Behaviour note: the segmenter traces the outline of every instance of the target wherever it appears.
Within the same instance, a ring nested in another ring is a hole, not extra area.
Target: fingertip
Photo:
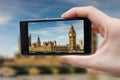
[[[73,56],[62,56],[60,57],[59,58],[60,62],[66,63],[70,63],[69,62]]]
[[[66,12],[61,15],[62,18],[66,18]]]
[[[60,62],[65,62],[66,60],[67,59],[63,56],[62,56],[60,57],[59,58]]]
[[[72,13],[71,10],[69,10],[65,12],[60,16],[63,18],[70,18],[75,15],[70,14]]]
[[[64,12],[61,16],[61,18],[64,18]]]

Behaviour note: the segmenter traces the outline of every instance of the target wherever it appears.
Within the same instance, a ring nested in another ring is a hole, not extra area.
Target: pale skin
[[[113,18],[107,15],[94,7],[90,6],[86,6],[88,7],[76,7],[69,10],[63,14],[62,13],[62,18],[66,18],[81,17],[87,17],[92,23],[92,30],[97,33],[101,35],[103,38],[103,40],[101,44],[98,48],[96,52],[93,55],[85,56],[72,55],[68,56],[61,56],[60,59],[61,62],[69,64],[73,66],[85,68],[89,68],[95,70],[97,74],[98,73],[103,73],[115,76],[120,77],[120,20],[116,18]]]

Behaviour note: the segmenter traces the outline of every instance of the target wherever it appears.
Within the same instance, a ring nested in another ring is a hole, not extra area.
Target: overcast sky
[[[19,31],[19,22],[20,20],[31,19],[51,18],[59,18],[63,12],[64,12],[69,9],[73,7],[80,6],[87,6],[91,5],[96,7],[104,12],[110,16],[120,18],[120,0],[0,0],[0,55],[9,56],[13,56],[18,49],[18,45]]]

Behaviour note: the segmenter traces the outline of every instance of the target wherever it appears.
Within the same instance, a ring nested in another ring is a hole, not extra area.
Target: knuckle
[[[94,6],[88,6],[87,8],[88,14],[94,13],[96,9]]]
[[[116,24],[120,24],[120,19],[111,17],[109,18]]]
[[[74,7],[70,9],[75,10],[79,8],[80,7]]]
[[[93,6],[88,6],[88,8],[92,10],[95,9],[97,9]]]
[[[116,17],[116,21],[119,25],[120,23],[120,19],[117,19]]]

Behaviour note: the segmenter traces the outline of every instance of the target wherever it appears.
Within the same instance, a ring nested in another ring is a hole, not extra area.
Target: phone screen
[[[67,21],[67,20],[65,21],[51,21],[47,22],[49,21],[43,22],[28,22],[28,31],[29,47],[29,52],[32,53],[37,53],[35,52],[44,53],[50,53],[48,52],[57,53],[84,53],[84,24],[83,20],[71,20]]]

